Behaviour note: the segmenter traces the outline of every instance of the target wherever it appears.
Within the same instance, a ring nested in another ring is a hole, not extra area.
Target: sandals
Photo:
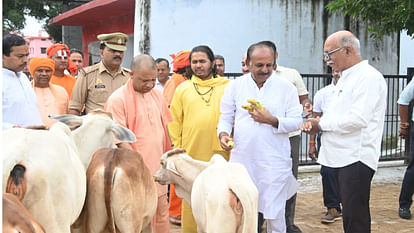
[[[170,223],[176,225],[180,226],[181,224],[181,219],[180,217],[170,216],[169,219]]]

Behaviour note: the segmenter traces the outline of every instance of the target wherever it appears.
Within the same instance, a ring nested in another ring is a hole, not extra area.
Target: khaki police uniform
[[[109,96],[117,89],[123,85],[128,81],[129,77],[129,70],[125,68],[120,67],[113,77],[101,61],[99,63],[89,67],[86,67],[84,72],[79,75],[73,90],[71,100],[69,105],[69,109],[74,109],[80,112],[82,111],[82,107],[85,105],[86,114],[92,110],[97,109],[104,109],[104,106]]]
[[[81,70],[72,92],[72,96],[70,101],[69,108],[81,112],[84,106],[87,113],[96,109],[104,109],[104,106],[109,96],[117,89],[127,82],[130,76],[129,75],[130,70],[120,67],[114,75],[112,75],[101,61],[94,65],[85,68],[83,72]],[[128,39],[127,35],[123,33],[112,33],[108,34],[99,34],[97,38],[109,48],[120,51],[126,51],[126,43]]]

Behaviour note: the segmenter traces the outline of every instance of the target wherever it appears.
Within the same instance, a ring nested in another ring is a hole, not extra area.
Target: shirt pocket
[[[90,90],[89,96],[90,96],[89,98],[93,99],[94,102],[99,103],[104,103],[106,102],[108,97],[109,97],[109,92],[107,87],[96,87],[96,85],[94,85]]]
[[[337,95],[338,101],[334,102],[334,103],[338,104],[335,106],[338,111],[341,112],[347,111],[351,107],[353,98],[353,93],[352,89],[348,88],[344,88],[339,90],[334,94]]]

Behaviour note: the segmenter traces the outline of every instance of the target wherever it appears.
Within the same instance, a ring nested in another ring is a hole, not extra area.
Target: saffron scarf
[[[124,97],[126,102],[131,103],[133,104],[131,105],[125,105],[126,122],[128,126],[128,128],[133,129],[137,128],[136,127],[136,114],[138,110],[136,109],[137,105],[135,95],[135,91],[133,87],[133,80],[129,79],[123,92],[124,92]],[[167,129],[167,125],[168,121],[167,120],[163,114],[161,114],[161,119],[163,127],[164,133],[164,147],[163,151],[165,152],[169,151],[172,147],[171,146],[171,142],[168,133]],[[165,101],[163,96],[161,95],[154,94],[154,89],[149,92],[145,94],[150,94],[156,101],[158,103],[162,103],[162,101]],[[159,105],[156,106],[159,107],[159,111],[162,113],[163,112]],[[132,147],[136,150],[135,145],[136,144],[132,143]],[[128,106],[132,106],[133,107],[128,107]]]

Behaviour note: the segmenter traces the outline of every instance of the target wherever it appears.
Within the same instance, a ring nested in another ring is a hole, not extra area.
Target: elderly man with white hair
[[[324,60],[332,69],[341,71],[341,77],[338,81],[332,97],[332,100],[321,118],[311,118],[301,126],[302,130],[312,134],[322,131],[321,145],[318,161],[321,165],[332,167],[336,169],[339,192],[343,206],[343,225],[345,233],[371,232],[371,224],[369,203],[370,195],[370,187],[373,176],[377,168],[381,149],[381,143],[386,105],[387,87],[382,74],[361,58],[359,41],[350,31],[339,31],[329,36],[326,40],[324,46]]]

